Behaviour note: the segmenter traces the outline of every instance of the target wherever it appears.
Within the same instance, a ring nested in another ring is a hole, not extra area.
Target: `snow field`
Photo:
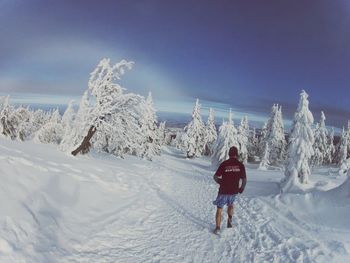
[[[205,158],[186,159],[184,154],[170,147],[163,149],[163,154],[151,162],[130,156],[120,159],[108,155],[92,153],[88,156],[72,157],[57,150],[55,146],[0,139],[0,252],[0,262],[348,262],[350,258],[350,231],[349,226],[350,206],[347,200],[340,200],[336,192],[324,192],[341,184],[346,177],[328,175],[327,168],[311,175],[312,182],[308,193],[279,194],[279,182],[283,175],[282,171],[259,171],[255,165],[247,165],[248,184],[245,193],[237,198],[232,229],[225,229],[227,215],[223,214],[223,231],[220,237],[213,235],[215,207],[212,203],[216,196],[218,187],[212,179],[214,171],[210,168],[210,160]]]

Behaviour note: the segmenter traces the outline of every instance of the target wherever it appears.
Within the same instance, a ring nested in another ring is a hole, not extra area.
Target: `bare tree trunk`
[[[91,126],[89,129],[88,133],[84,138],[82,142],[78,148],[71,152],[71,154],[75,156],[79,153],[85,154],[89,152],[91,145],[90,141],[92,137],[95,133],[96,132],[96,128],[95,126]]]

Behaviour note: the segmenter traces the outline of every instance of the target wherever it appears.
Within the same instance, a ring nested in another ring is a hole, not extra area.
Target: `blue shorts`
[[[226,205],[229,206],[233,205],[234,202],[236,197],[236,194],[229,195],[223,194],[218,194],[218,195],[215,201],[213,201],[213,204],[217,206],[218,208],[222,208]]]

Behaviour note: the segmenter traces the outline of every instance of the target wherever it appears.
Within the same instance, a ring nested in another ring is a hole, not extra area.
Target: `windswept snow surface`
[[[350,262],[350,231],[349,226],[350,210],[349,199],[338,202],[333,198],[336,194],[324,192],[341,184],[346,177],[332,176],[326,168],[311,176],[313,183],[309,193],[279,195],[278,183],[283,175],[282,171],[258,171],[256,166],[247,166],[248,181],[247,189],[236,201],[233,230],[224,228],[220,237],[213,235],[215,206],[211,205],[217,194],[217,186],[212,179],[213,172],[210,167],[210,161],[205,158],[190,160],[173,148],[165,148],[162,155],[151,162],[132,157],[121,159],[101,154],[73,157],[59,151],[53,146],[27,142],[23,143],[0,139],[0,262],[171,262]],[[227,218],[224,214],[224,224]]]

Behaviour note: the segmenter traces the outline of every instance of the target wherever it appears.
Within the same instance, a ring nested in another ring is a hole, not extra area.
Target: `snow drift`
[[[234,229],[224,229],[221,237],[213,236],[215,206],[211,205],[217,194],[217,186],[212,179],[213,172],[210,168],[210,160],[205,158],[187,159],[185,154],[173,148],[164,148],[162,156],[157,156],[152,163],[133,156],[120,159],[111,155],[91,153],[87,156],[74,157],[58,151],[54,145],[36,144],[32,142],[17,142],[0,138],[0,262],[156,262],[346,262],[350,260],[349,201],[349,179],[343,183],[344,177],[327,178],[320,174],[313,174],[313,180],[332,181],[332,186],[342,184],[332,190],[323,189],[305,194],[279,194],[278,184],[282,176],[282,171],[258,171],[256,166],[247,165],[248,182],[246,191],[237,198],[234,219]]]

